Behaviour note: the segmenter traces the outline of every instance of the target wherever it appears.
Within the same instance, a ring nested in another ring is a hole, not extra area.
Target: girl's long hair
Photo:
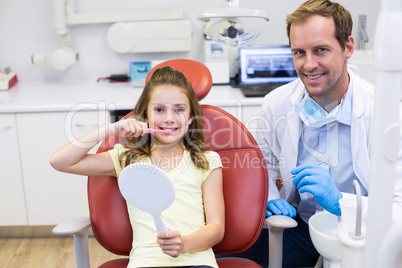
[[[175,86],[180,88],[189,100],[190,106],[190,116],[192,120],[187,132],[183,138],[184,149],[189,151],[192,161],[196,167],[205,170],[209,169],[209,164],[204,154],[207,149],[204,140],[202,128],[202,110],[197,98],[191,85],[183,73],[180,72],[169,67],[163,67],[156,70],[155,71],[150,79],[146,84],[142,93],[134,109],[134,119],[141,121],[145,121],[148,117],[147,110],[152,92],[157,86],[164,85]],[[143,136],[130,138],[126,148],[125,152],[121,154],[120,159],[124,167],[143,158],[150,156],[152,147],[154,144],[154,136],[150,134],[146,134]]]

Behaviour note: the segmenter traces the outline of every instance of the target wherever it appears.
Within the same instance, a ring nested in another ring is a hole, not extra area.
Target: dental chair
[[[228,254],[242,252],[248,249],[258,238],[264,223],[267,197],[268,193],[268,174],[263,156],[251,134],[242,123],[233,116],[219,108],[209,105],[202,105],[204,121],[204,138],[210,150],[216,151],[221,156],[223,167],[223,187],[225,203],[225,234],[223,240],[212,248],[216,254]],[[107,250],[117,255],[128,256],[132,247],[132,241],[133,235],[127,211],[126,202],[120,193],[116,177],[104,176],[102,177],[88,177],[88,188],[89,218],[79,218],[60,224],[54,228],[53,233],[60,235],[73,235],[75,244],[77,268],[89,268],[88,231],[91,226],[94,235],[98,242]],[[207,67],[196,61],[184,59],[165,61],[154,67],[148,75],[147,82],[154,70],[164,66],[169,66],[184,73],[192,85],[197,96],[200,100],[206,96],[212,87],[212,77]],[[220,268],[256,268],[261,266],[250,260],[239,258],[230,257],[216,259]],[[103,152],[113,148],[115,143],[125,143],[124,138],[116,136],[104,140],[96,153]],[[102,268],[127,267],[129,259],[125,258],[109,261],[101,265]],[[124,117],[126,118],[133,116],[132,112]],[[280,253],[282,245],[280,240]]]

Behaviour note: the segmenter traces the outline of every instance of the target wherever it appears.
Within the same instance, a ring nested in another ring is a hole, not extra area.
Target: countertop
[[[46,82],[19,82],[13,87],[6,91],[0,91],[0,113],[22,113],[45,112],[59,112],[75,110],[81,110],[87,107],[91,109],[95,107],[100,110],[124,110],[133,108],[142,91],[142,88],[137,88],[128,83],[97,83],[93,81],[67,82],[66,83]],[[200,102],[203,104],[208,104],[221,107],[232,106],[257,106],[261,105],[263,98],[246,98],[238,88],[234,88],[228,85],[222,86],[218,85],[214,85],[209,94]]]

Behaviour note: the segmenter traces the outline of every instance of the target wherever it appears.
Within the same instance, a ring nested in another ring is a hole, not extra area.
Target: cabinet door
[[[248,129],[255,138],[258,130],[257,129],[257,124],[259,120],[265,120],[260,116],[261,110],[261,106],[257,105],[252,105],[248,106],[243,106],[243,122]]]
[[[0,226],[21,225],[27,225],[28,223],[25,203],[23,181],[22,182],[20,159],[19,153],[20,149],[18,144],[16,123],[14,114],[0,114],[0,176]]]
[[[74,175],[62,173],[55,170],[49,165],[49,156],[56,150],[70,141],[74,139],[96,130],[109,121],[109,112],[87,111],[70,111],[72,112],[17,114],[17,120],[21,150],[21,156],[23,169],[29,225],[50,225],[57,224],[64,220],[76,217],[88,216],[87,193],[87,178],[83,176]]]

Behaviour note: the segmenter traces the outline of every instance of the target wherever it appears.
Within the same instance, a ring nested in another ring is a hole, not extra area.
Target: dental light
[[[224,45],[233,47],[240,46],[256,38],[261,34],[258,31],[253,29],[240,19],[249,19],[258,18],[266,20],[264,21],[269,21],[264,11],[255,9],[246,9],[239,6],[239,0],[224,0],[227,2],[227,6],[222,8],[206,11],[199,15],[198,19],[205,22],[211,22],[204,30],[205,34],[206,34],[215,41]]]
[[[70,32],[70,27],[87,24],[99,24],[110,23],[112,24],[107,33],[106,39],[109,46],[112,50],[118,53],[170,52],[187,51],[191,50],[191,24],[189,20],[184,20],[183,10],[178,9],[140,11],[105,12],[97,13],[75,13],[74,8],[74,0],[52,0],[53,4],[55,31],[61,38],[61,47],[52,52],[32,55],[32,64],[44,63],[58,70],[65,70],[78,60],[78,52],[72,48]]]

